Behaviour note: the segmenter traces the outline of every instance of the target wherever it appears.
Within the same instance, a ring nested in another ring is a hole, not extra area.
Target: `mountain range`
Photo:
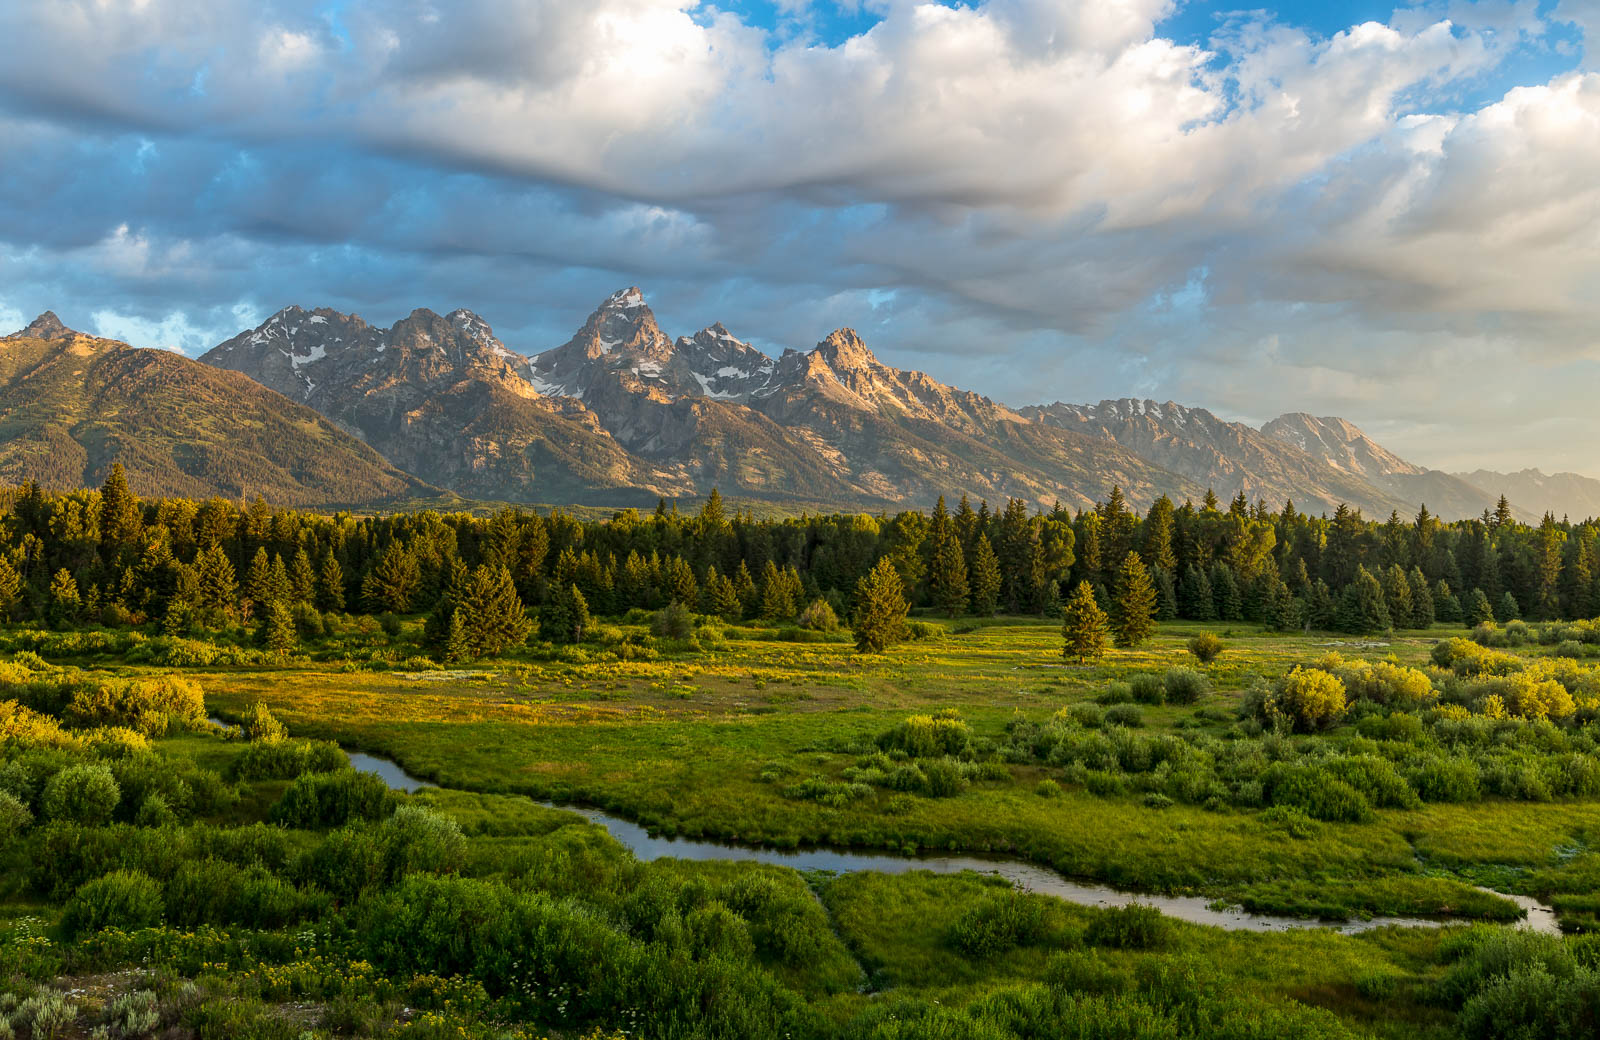
[[[1445,519],[1479,514],[1505,492],[1521,515],[1600,515],[1600,482],[1572,474],[1449,474],[1404,461],[1343,420],[1290,412],[1256,428],[1195,407],[1135,399],[1016,408],[879,361],[854,330],[836,329],[811,349],[769,357],[718,323],[674,340],[662,330],[639,288],[608,296],[567,343],[531,356],[511,350],[476,313],[417,310],[387,329],[327,308],[288,307],[194,359],[74,333],[49,313],[0,343],[0,480],[36,479],[58,486],[96,483],[114,457],[122,457],[135,488],[146,494],[261,494],[286,504],[382,504],[454,493],[478,500],[623,506],[705,494],[713,486],[738,497],[796,506],[877,510],[929,505],[938,494],[1087,507],[1116,485],[1141,506],[1161,495],[1198,500],[1208,488],[1317,512],[1347,503],[1370,515],[1411,514],[1423,503]]]

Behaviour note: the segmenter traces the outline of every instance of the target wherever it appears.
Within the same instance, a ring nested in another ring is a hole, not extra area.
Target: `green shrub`
[[[1046,778],[1039,781],[1035,788],[1035,794],[1041,797],[1048,798],[1058,798],[1063,794],[1062,789],[1058,783],[1052,779]]]
[[[1091,945],[1127,949],[1154,949],[1163,946],[1169,940],[1170,924],[1155,907],[1138,903],[1131,903],[1125,906],[1097,909],[1084,935]]]
[[[65,768],[49,779],[41,796],[41,808],[49,820],[94,825],[108,823],[120,800],[121,792],[109,767],[97,764],[80,764]]]
[[[651,621],[651,634],[661,638],[687,640],[693,632],[693,616],[687,606],[680,602],[674,601],[655,613]]]
[[[801,612],[798,621],[801,628],[827,633],[839,631],[840,623],[836,613],[826,600],[816,599]]]
[[[1120,681],[1111,681],[1103,692],[1096,697],[1096,702],[1102,705],[1108,705],[1132,702],[1134,698],[1133,689],[1129,683]]]
[[[1210,690],[1210,682],[1204,674],[1191,668],[1177,666],[1168,669],[1162,678],[1166,700],[1170,703],[1182,705],[1193,704]]]
[[[878,745],[886,750],[898,749],[915,758],[929,758],[941,756],[965,757],[971,754],[972,732],[969,726],[952,713],[942,712],[935,716],[925,715],[912,716],[877,738]]]
[[[291,780],[308,773],[326,773],[344,769],[348,764],[349,758],[337,744],[328,741],[281,740],[248,744],[228,765],[230,778],[247,780]]]
[[[960,793],[968,784],[958,762],[951,758],[946,757],[927,761],[921,764],[925,779],[922,791],[930,797],[949,797]]]
[[[161,886],[146,874],[129,871],[117,871],[87,882],[78,888],[64,909],[61,922],[63,931],[73,937],[87,935],[111,927],[129,930],[153,926],[161,920],[164,907]]]
[[[1134,704],[1118,704],[1107,708],[1104,714],[1104,722],[1108,725],[1132,728],[1142,727],[1143,723],[1142,711]]]
[[[1190,639],[1186,645],[1190,654],[1194,656],[1199,663],[1207,665],[1213,662],[1225,649],[1225,645],[1221,639],[1212,633],[1202,633]]]
[[[348,769],[337,772],[305,774],[294,780],[270,812],[272,822],[291,827],[306,828],[338,827],[353,821],[381,819],[393,810],[393,797],[385,784],[377,775]]]
[[[1161,676],[1149,673],[1139,673],[1130,677],[1128,682],[1133,700],[1140,703],[1158,705],[1164,702],[1166,694],[1165,686]]]
[[[0,788],[0,848],[4,848],[12,839],[16,837],[33,822],[33,815],[26,804],[9,790]]]
[[[276,718],[262,701],[257,700],[247,708],[241,723],[241,728],[246,739],[252,742],[272,743],[283,740],[287,737],[286,727]]]
[[[399,807],[380,827],[380,838],[387,847],[387,865],[389,878],[397,878],[412,872],[443,872],[458,869],[465,857],[466,841],[456,820],[443,814],[421,806],[404,805]]]
[[[961,915],[950,928],[946,939],[952,946],[969,957],[981,959],[988,958],[1037,941],[1045,932],[1044,904],[1040,898],[1021,893],[1011,893],[985,899]]]

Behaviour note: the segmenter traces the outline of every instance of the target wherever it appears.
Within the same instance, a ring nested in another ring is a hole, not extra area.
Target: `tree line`
[[[898,607],[883,581],[863,582],[876,568],[898,578],[898,600],[949,615],[1061,614],[1065,601],[1084,593],[1115,619],[1128,615],[1118,601],[1131,582],[1153,620],[1222,620],[1359,633],[1445,622],[1576,619],[1600,615],[1596,521],[1519,523],[1505,503],[1475,519],[1445,523],[1422,507],[1415,517],[1371,521],[1346,505],[1323,517],[1236,497],[1225,509],[1210,493],[1199,505],[1159,498],[1141,515],[1117,488],[1092,509],[1035,511],[1016,499],[993,509],[985,502],[884,515],[834,513],[765,520],[727,507],[716,491],[693,512],[662,503],[651,514],[628,508],[600,521],[507,507],[486,516],[428,511],[382,516],[275,509],[264,502],[137,498],[118,464],[101,488],[52,494],[31,483],[0,495],[0,615],[56,625],[158,625],[177,635],[246,622],[263,626],[265,640],[286,639],[314,613],[429,614],[429,639],[471,655],[492,653],[529,635],[528,608],[538,608],[542,639],[581,640],[590,617],[677,604],[731,620],[791,621],[819,600],[841,615],[855,615],[868,591],[886,616]]]

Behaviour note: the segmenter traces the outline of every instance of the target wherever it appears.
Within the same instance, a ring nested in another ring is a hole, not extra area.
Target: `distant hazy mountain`
[[[1497,495],[1502,493],[1524,510],[1540,516],[1549,511],[1559,518],[1565,516],[1574,521],[1600,517],[1600,480],[1568,472],[1547,475],[1537,469],[1527,469],[1512,473],[1501,473],[1481,469],[1468,473],[1455,474],[1460,478]]]
[[[403,472],[311,410],[237,374],[217,370],[172,352],[142,349],[74,332],[47,311],[22,331],[0,339],[0,480],[13,484],[32,479],[51,487],[93,486],[102,482],[113,461],[121,460],[136,493],[151,496],[261,496],[282,505],[340,505],[373,504],[438,493],[436,489]]]
[[[693,495],[695,487],[682,466],[647,463],[623,449],[600,427],[593,413],[573,397],[549,397],[535,390],[528,359],[507,349],[479,316],[460,309],[444,317],[422,308],[387,329],[370,326],[359,317],[325,309],[310,311],[291,306],[203,355],[206,364],[238,371],[321,412],[400,467],[471,497],[527,502],[653,502],[658,495]]]
[[[1450,474],[1419,466],[1400,458],[1378,444],[1351,423],[1336,417],[1314,417],[1305,413],[1287,413],[1265,424],[1261,432],[1291,444],[1333,468],[1360,478],[1406,504],[1411,511],[1425,503],[1433,513],[1449,520],[1480,515],[1485,508],[1493,508],[1500,495]],[[1509,497],[1520,519],[1534,518],[1526,507],[1513,496]]]

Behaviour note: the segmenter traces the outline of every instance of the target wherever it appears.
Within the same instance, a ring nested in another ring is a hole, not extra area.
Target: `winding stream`
[[[1247,912],[1239,908],[1220,908],[1204,897],[1143,894],[1072,882],[1048,869],[1019,861],[968,855],[916,856],[824,849],[790,851],[717,842],[653,836],[641,825],[598,810],[535,800],[541,806],[571,812],[601,827],[642,861],[668,857],[691,860],[728,860],[751,861],[803,870],[825,870],[839,873],[869,871],[896,874],[922,870],[944,875],[972,871],[1001,877],[1020,890],[1054,896],[1083,906],[1116,907],[1137,903],[1153,906],[1174,919],[1236,931],[1281,932],[1303,929],[1325,929],[1348,935],[1386,926],[1435,927],[1457,922],[1432,918],[1378,917],[1363,920],[1327,921]],[[409,775],[396,762],[358,751],[347,751],[351,764],[357,769],[377,775],[393,790],[412,792],[430,785]],[[1555,911],[1530,897],[1493,892],[1521,907],[1526,913],[1513,927],[1550,934],[1560,934]]]

